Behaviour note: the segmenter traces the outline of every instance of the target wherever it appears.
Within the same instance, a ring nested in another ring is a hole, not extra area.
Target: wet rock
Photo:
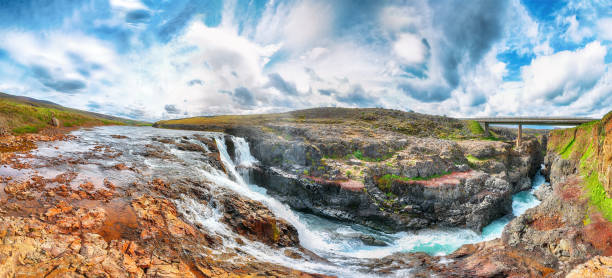
[[[198,144],[194,143],[184,140],[177,144],[176,145],[179,150],[196,152],[205,153],[207,152],[205,148],[202,146]]]
[[[224,137],[225,147],[226,145],[226,150],[232,161],[235,161],[236,159],[236,153],[234,141],[233,142],[232,136],[228,135],[225,135]]]
[[[71,233],[79,233],[85,231],[94,231],[100,229],[103,225],[106,218],[106,211],[102,208],[91,208],[93,209],[81,208],[76,209],[62,201],[56,207],[48,209],[44,214],[48,222],[56,224],[60,228],[59,232],[64,234]]]
[[[381,240],[377,239],[370,235],[365,235],[363,234],[359,236],[359,239],[365,244],[371,246],[386,246],[389,245],[385,242]]]
[[[138,217],[140,225],[142,229],[141,236],[142,239],[154,238],[159,236],[165,234],[178,238],[188,236],[192,236],[196,235],[196,230],[191,226],[183,221],[178,217],[175,205],[170,201],[165,199],[157,198],[147,195],[141,197],[132,201],[132,206]]]
[[[124,170],[128,170],[131,168],[129,167],[123,163],[119,163],[113,166],[114,169],[115,167],[115,169],[120,171]]]
[[[554,269],[548,267],[527,254],[518,252],[507,247],[500,239],[474,244],[468,244],[464,245],[454,252],[446,257],[453,261],[447,265],[448,268],[447,273],[452,273],[459,276],[480,277],[544,277],[554,272]]]
[[[157,158],[161,159],[168,160],[176,159],[176,156],[170,153],[167,149],[162,146],[150,144],[149,144],[145,146],[145,151],[142,156],[149,157]]]
[[[299,240],[297,231],[294,227],[284,220],[275,217],[269,209],[259,202],[253,200],[249,200],[236,195],[224,195],[217,198],[224,209],[224,215],[222,221],[229,225],[235,232],[250,239],[262,242],[273,246],[280,247],[299,246]]]
[[[542,184],[539,188],[534,191],[534,193],[533,193],[538,200],[542,201],[552,194],[553,194],[552,187],[548,184]]]

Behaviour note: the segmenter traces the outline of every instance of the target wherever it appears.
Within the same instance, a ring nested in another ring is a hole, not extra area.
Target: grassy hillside
[[[584,190],[583,195],[588,201],[591,208],[600,212],[607,220],[612,221],[612,138],[612,112],[610,112],[599,121],[590,122],[574,128],[551,131],[548,147],[548,151],[554,152],[558,154],[564,159],[574,160],[578,162],[580,174],[582,177]]]
[[[143,122],[135,121],[106,115],[68,108],[46,101],[0,93],[0,128],[4,131],[16,134],[35,133],[45,128],[52,126],[52,117],[58,119],[62,127],[94,126],[103,125],[133,125],[146,124]]]
[[[457,139],[479,137],[483,136],[483,131],[475,129],[474,123],[441,116],[437,116],[379,108],[315,108],[284,113],[248,115],[228,115],[205,117],[197,117],[156,122],[154,126],[165,127],[178,127],[187,128],[191,126],[196,126],[211,130],[221,130],[234,126],[248,125],[253,126],[264,126],[268,124],[288,123],[309,124],[338,124],[356,126],[367,128],[382,129],[409,135],[422,136],[433,136],[441,138]]]

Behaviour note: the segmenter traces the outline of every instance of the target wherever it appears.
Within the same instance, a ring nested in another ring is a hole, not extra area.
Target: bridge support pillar
[[[517,150],[520,149],[522,140],[522,126],[520,123],[518,126],[517,138],[516,142],[516,146]]]
[[[483,122],[484,130],[484,135],[485,137],[489,137],[490,136],[489,123],[487,122]]]

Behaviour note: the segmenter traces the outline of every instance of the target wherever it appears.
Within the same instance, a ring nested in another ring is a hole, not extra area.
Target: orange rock
[[[129,170],[130,168],[123,163],[118,163],[120,164],[117,164],[113,167],[117,170]]]
[[[45,215],[47,218],[51,218],[59,214],[64,213],[70,212],[73,208],[73,207],[69,205],[65,202],[64,201],[60,201],[56,207],[48,209]]]
[[[158,234],[168,234],[174,237],[181,237],[189,235],[196,235],[196,229],[178,218],[176,208],[173,203],[168,200],[156,198],[146,195],[132,201],[132,206],[138,217],[141,225],[143,229],[141,233],[141,237],[142,239],[154,237]]]
[[[85,183],[83,183],[79,185],[80,188],[84,190],[90,191],[94,189],[94,184],[92,182],[88,181]]]
[[[114,190],[116,187],[112,182],[106,179],[105,179],[103,183],[104,183],[104,186],[111,190]]]
[[[100,228],[103,224],[105,220],[106,216],[106,211],[102,208],[95,208],[88,211],[82,208],[76,211],[76,215],[79,219],[81,223],[81,227],[85,229],[91,229],[91,230]]]

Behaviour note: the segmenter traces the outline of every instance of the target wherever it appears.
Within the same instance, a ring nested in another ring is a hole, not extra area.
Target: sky
[[[493,116],[575,116],[600,117],[612,109],[612,0],[574,1],[525,0],[475,1],[448,0],[375,1],[341,0],[330,1],[200,0],[98,0],[84,1],[62,0],[0,0],[0,92],[48,100],[66,106],[141,120],[155,120],[206,115],[280,112],[313,107],[379,107],[458,117]]]

